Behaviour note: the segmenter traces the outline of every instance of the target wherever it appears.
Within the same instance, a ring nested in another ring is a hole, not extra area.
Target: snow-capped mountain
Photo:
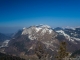
[[[76,44],[78,43],[75,41],[78,41],[79,43],[80,39],[80,28],[73,28],[67,27],[67,28],[59,30],[56,30],[57,33],[61,35],[66,36],[64,37],[70,41],[75,42],[76,42]]]
[[[30,54],[34,54],[34,51],[36,47],[38,42],[40,42],[42,46],[43,44],[44,46],[47,50],[48,52],[48,50],[51,51],[56,51],[57,47],[58,49],[57,45],[59,45],[59,42],[56,38],[57,34],[50,26],[46,25],[38,25],[36,26],[32,26],[28,28],[24,28],[20,31],[17,32],[12,40],[10,40],[9,45],[9,47],[5,49],[5,52],[11,54],[15,54],[16,56],[17,52],[19,56],[21,52],[26,52],[24,53]],[[32,50],[32,53],[31,52]]]
[[[42,35],[46,33],[47,32],[51,33],[52,31],[50,26],[46,25],[40,25],[38,26],[32,26],[28,28],[23,28],[23,30],[22,35],[31,34],[32,34],[33,31],[36,33],[40,31],[41,31]]]
[[[53,30],[52,30],[50,26],[46,25],[40,25],[38,26],[32,26],[28,28],[23,28],[22,34],[20,35],[28,35],[28,37],[32,40],[38,39],[38,36],[43,36],[47,33],[49,35],[53,34],[54,36],[55,34]]]
[[[76,30],[76,27],[70,27],[68,26],[63,29],[69,29]]]
[[[66,37],[67,40],[68,38],[70,42],[70,36],[63,31],[64,30],[58,30],[60,31],[55,31],[58,33]]]
[[[59,44],[61,41],[65,41],[67,44],[68,51],[71,52],[75,51],[75,50],[80,48],[79,46],[80,44],[80,33],[79,35],[80,31],[79,32],[80,28],[76,28],[74,29],[76,30],[72,29],[67,28],[69,29],[65,28],[65,29],[59,27],[55,29],[56,28],[52,29],[50,26],[46,25],[36,25],[38,26],[34,25],[36,26],[31,26],[27,28],[24,27],[21,31],[20,29],[9,42],[8,46],[10,47],[6,48],[5,48],[4,52],[8,54],[19,55],[19,56],[22,55],[26,55],[24,56],[28,55],[35,54],[35,49],[38,45],[38,42],[40,42],[40,44],[44,46],[44,49],[46,49],[49,55],[54,55],[52,54],[58,51]],[[24,54],[21,53],[24,52]]]

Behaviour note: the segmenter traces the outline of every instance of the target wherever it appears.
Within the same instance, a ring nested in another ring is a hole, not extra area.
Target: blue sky
[[[6,28],[12,28],[16,29],[15,27],[21,28],[23,27],[27,27],[32,25],[47,24],[53,27],[57,27],[57,26],[61,27],[70,26],[74,27],[75,26],[80,26],[80,0],[0,0],[0,26],[2,30]]]

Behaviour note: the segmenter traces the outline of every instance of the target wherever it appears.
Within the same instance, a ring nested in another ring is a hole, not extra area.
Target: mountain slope
[[[77,51],[80,47],[79,48],[80,42],[79,41],[74,39],[72,41],[72,36],[71,36],[67,33],[71,31],[70,30],[62,29],[57,29],[57,32],[56,30],[51,28],[50,26],[44,25],[40,25],[38,26],[32,26],[28,28],[23,28],[22,30],[15,34],[14,39],[10,40],[9,45],[8,46],[10,47],[5,48],[4,52],[8,54],[19,56],[34,55],[35,55],[35,49],[38,45],[38,43],[39,41],[42,46],[43,44],[43,49],[44,49],[48,52],[49,56],[50,57],[57,53],[59,45],[60,42],[65,41],[67,44],[67,51],[71,53],[77,49]]]
[[[9,46],[8,45],[9,40],[10,42],[11,36],[12,35],[7,35],[2,33],[0,33],[0,48],[5,47]]]
[[[21,58],[15,56],[5,55],[7,54],[0,53],[0,60],[26,60]]]

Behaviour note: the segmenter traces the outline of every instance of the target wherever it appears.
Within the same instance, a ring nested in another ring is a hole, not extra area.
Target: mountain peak
[[[45,25],[41,24],[39,25],[38,26],[38,27],[45,28],[52,28],[48,25]]]
[[[46,33],[48,30],[50,34],[52,31],[52,29],[50,29],[51,27],[47,25],[43,25],[41,24],[36,26],[32,26],[28,28],[25,28],[24,26],[23,30],[22,35],[29,34],[30,34],[34,31],[36,32],[43,31],[41,32]]]
[[[25,30],[27,28],[25,27],[22,29]]]
[[[64,28],[66,29],[70,29],[75,30],[76,28],[75,27],[71,27],[68,26]]]
[[[44,25],[40,24],[42,25],[32,26],[28,28],[24,28],[21,35],[28,35],[28,36],[31,40],[35,40],[38,36],[45,36],[43,35],[48,34],[49,35],[54,33],[54,32],[51,28],[51,27],[47,25]]]

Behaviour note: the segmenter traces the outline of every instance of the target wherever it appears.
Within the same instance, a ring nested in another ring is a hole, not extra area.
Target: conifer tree
[[[41,43],[41,42],[36,43],[38,44],[36,48],[35,49],[35,53],[38,57],[40,60],[46,60],[47,54],[42,44]]]
[[[68,54],[66,50],[66,42],[61,42],[60,45],[58,52],[58,55],[56,56],[57,60],[64,60],[62,59],[68,56]]]

